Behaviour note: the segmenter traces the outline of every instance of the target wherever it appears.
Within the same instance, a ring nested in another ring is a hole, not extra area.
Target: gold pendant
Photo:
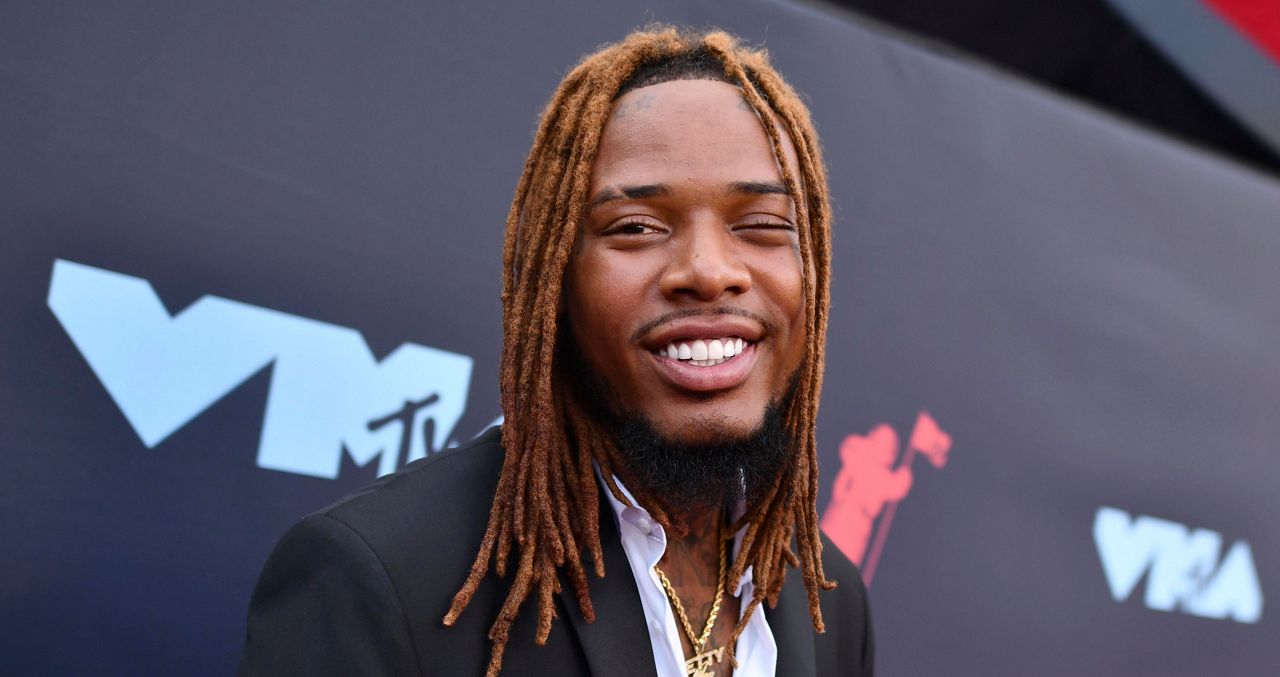
[[[685,663],[687,677],[711,677],[713,674],[712,668],[715,663],[723,659],[724,647],[700,653],[689,659]]]

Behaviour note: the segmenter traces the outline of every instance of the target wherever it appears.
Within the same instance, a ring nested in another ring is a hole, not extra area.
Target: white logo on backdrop
[[[55,260],[47,303],[145,445],[154,447],[263,368],[273,367],[257,458],[262,468],[332,479],[338,476],[343,449],[359,467],[379,456],[379,475],[444,446],[465,408],[473,361],[470,357],[407,342],[378,362],[357,330],[213,296],[204,297],[171,317],[147,280],[64,260]]]
[[[1183,524],[1148,516],[1131,517],[1126,511],[1103,506],[1096,514],[1093,533],[1111,595],[1118,603],[1126,600],[1143,577],[1148,576],[1143,603],[1149,608],[1161,611],[1175,611],[1215,619],[1230,619],[1245,623],[1257,623],[1261,618],[1263,599],[1250,545],[1244,540],[1236,541],[1223,558],[1221,534],[1207,529],[1190,529]]]

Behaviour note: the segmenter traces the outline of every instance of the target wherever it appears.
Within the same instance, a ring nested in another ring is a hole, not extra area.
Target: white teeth
[[[740,338],[727,338],[725,339],[698,339],[691,342],[671,343],[657,350],[659,356],[685,361],[696,366],[713,366],[724,362],[742,353],[747,344]]]

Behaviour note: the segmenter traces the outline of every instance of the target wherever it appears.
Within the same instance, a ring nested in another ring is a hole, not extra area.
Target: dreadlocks
[[[728,649],[731,661],[738,638],[762,600],[775,606],[789,565],[801,570],[814,629],[824,631],[818,592],[836,586],[824,576],[816,510],[818,479],[815,431],[827,320],[830,247],[827,183],[818,140],[806,107],[770,64],[766,52],[745,47],[723,31],[698,34],[656,26],[633,34],[588,56],[567,75],[544,111],[507,217],[503,263],[504,339],[500,380],[505,455],[487,527],[470,572],[442,622],[451,627],[491,568],[502,578],[513,565],[515,578],[488,635],[493,644],[487,675],[498,674],[514,619],[529,596],[537,594],[537,644],[545,644],[554,618],[554,596],[560,591],[559,572],[567,575],[585,620],[594,621],[586,564],[587,554],[596,577],[605,575],[599,531],[598,483],[593,461],[614,497],[629,505],[613,476],[637,489],[611,435],[566,380],[557,348],[563,281],[585,204],[593,161],[614,100],[629,89],[676,79],[714,79],[735,84],[761,119],[797,213],[802,270],[806,325],[806,352],[791,399],[783,404],[790,453],[775,481],[729,529],[729,535],[746,528],[728,579],[737,580],[751,565],[756,589],[734,630]],[[635,497],[660,523],[681,533],[686,528],[657,497],[639,493]],[[801,175],[796,177],[783,156],[782,134],[791,136]]]

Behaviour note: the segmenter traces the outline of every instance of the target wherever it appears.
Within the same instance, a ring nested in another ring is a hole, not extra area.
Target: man
[[[266,565],[252,600],[241,674],[462,674],[729,675],[748,675],[871,674],[872,644],[865,595],[856,569],[822,541],[817,529],[815,424],[827,310],[830,212],[820,151],[807,111],[761,53],[743,48],[723,32],[698,35],[667,29],[639,32],[588,57],[565,78],[544,113],[508,218],[504,258],[504,341],[500,385],[505,424],[459,449],[429,457],[302,521],[283,537]]]

